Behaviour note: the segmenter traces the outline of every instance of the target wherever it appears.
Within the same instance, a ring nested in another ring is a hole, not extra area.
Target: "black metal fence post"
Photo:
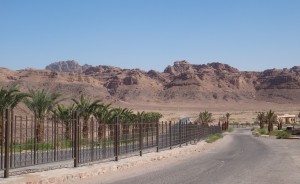
[[[104,129],[103,132],[104,132],[103,136],[104,140],[102,148],[103,152],[103,156],[101,157],[106,158],[107,158],[107,142],[109,135],[107,138],[107,130],[109,130],[109,128],[107,124],[105,124],[103,125]]]
[[[93,161],[94,159],[94,119],[92,116],[90,124],[91,129],[90,127],[90,132],[91,138],[90,136],[91,141],[90,148],[91,157],[90,160]]]
[[[38,135],[37,130],[37,120],[35,115],[34,117],[34,139],[33,144],[34,142],[33,149],[33,154],[34,160],[34,164],[37,164],[37,133]]]
[[[179,124],[179,143],[180,143],[179,147],[182,147],[182,123],[180,119]]]
[[[4,169],[4,146],[5,148],[4,140],[4,136],[5,130],[4,132],[5,122],[5,118],[6,117],[2,116],[2,130],[1,134],[2,132],[1,139],[1,169]],[[3,115],[5,114],[4,110],[0,113],[3,113]]]
[[[188,123],[189,122],[185,121],[185,132],[186,140],[186,144],[187,146],[189,141],[188,130]]]
[[[52,121],[54,121],[54,161],[57,161],[57,141],[58,129],[57,125],[58,125],[56,117],[54,117],[53,116]],[[52,124],[53,126],[53,123]],[[53,135],[52,136],[53,138]]]
[[[163,148],[164,146],[164,136],[165,138],[164,133],[165,135],[164,130],[164,123],[162,120],[161,125],[161,130],[162,128],[161,135],[161,144]]]
[[[192,130],[193,126],[194,125],[190,124],[189,129],[189,136],[190,144],[192,144],[193,135],[193,131],[192,133],[193,129]]]
[[[200,133],[200,126],[202,125],[197,125],[197,137],[196,135],[197,139],[197,142],[199,142],[201,134]]]
[[[170,120],[169,125],[169,133],[170,145],[170,149],[172,149],[172,123]]]
[[[9,171],[10,167],[9,160],[10,142],[10,130],[11,126],[10,128],[11,120],[10,111],[11,110],[7,109],[5,111],[5,122],[6,120],[5,125],[5,154],[4,158],[5,156],[4,171],[4,178],[8,178],[9,176]]]
[[[79,124],[79,120],[78,113],[76,110],[74,114],[73,113],[74,129],[74,134],[73,138],[75,139],[73,141],[74,145],[73,143],[74,149],[73,147],[74,153],[74,167],[78,167],[79,159],[79,127],[80,129]]]
[[[10,141],[11,145],[10,152],[10,168],[14,167],[13,166],[13,145],[12,147],[13,143],[13,139],[14,141],[13,137],[14,133],[13,132],[14,128],[13,128],[15,123],[16,126],[16,122],[14,123],[15,118],[14,117],[13,109],[10,109],[10,115],[9,113],[10,117],[10,123],[11,121],[10,125],[11,123],[10,128],[10,138],[11,136]],[[22,130],[21,128],[21,130],[20,133]]]
[[[115,161],[118,161],[119,149],[118,150],[119,140],[119,135],[118,126],[119,122],[118,121],[118,117],[116,117],[115,124],[115,128],[114,126],[115,130],[114,132],[115,134],[114,147],[115,157]]]
[[[140,156],[142,156],[143,152],[142,154],[143,150],[143,134],[142,136],[143,132],[143,126],[142,125],[143,121],[142,116],[139,123],[139,142],[140,152]]]
[[[156,138],[157,150],[155,151],[159,152],[159,121],[157,121],[156,124]]]

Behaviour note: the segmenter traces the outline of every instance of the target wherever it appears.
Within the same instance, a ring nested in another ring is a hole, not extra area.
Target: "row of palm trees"
[[[117,121],[121,123],[148,122],[158,121],[162,116],[162,114],[155,112],[139,112],[135,113],[131,110],[126,108],[114,108],[109,104],[102,103],[100,100],[93,100],[90,98],[81,95],[79,100],[75,99],[72,99],[73,103],[67,107],[60,103],[63,101],[62,95],[58,93],[51,93],[45,90],[37,90],[29,89],[27,94],[19,91],[19,86],[15,85],[8,89],[0,88],[0,121],[3,120],[4,110],[8,108],[14,109],[20,102],[24,102],[27,108],[33,113],[36,122],[37,142],[43,142],[44,138],[44,121],[47,116],[53,115],[59,119],[66,127],[66,138],[71,140],[71,135],[72,119],[76,111],[83,121],[83,127],[82,132],[83,138],[88,138],[89,126],[89,121],[92,116],[95,117],[99,125],[115,123]],[[0,136],[2,142],[3,134],[3,123],[0,122]]]
[[[8,89],[8,90],[0,86],[0,139],[1,145],[3,142],[3,125],[4,111],[7,107],[8,108],[14,109],[25,97],[29,97],[27,93],[21,93],[18,86],[16,85],[13,86]],[[13,115],[12,116],[13,118]]]
[[[259,122],[261,130],[262,129],[264,128],[264,124],[267,123],[268,123],[268,131],[271,132],[273,131],[273,125],[277,120],[277,116],[274,111],[270,110],[266,112],[259,112],[257,115],[257,119]],[[282,127],[282,122],[279,118],[278,120],[278,129],[280,130]]]
[[[204,126],[208,127],[210,122],[211,124],[214,121],[213,116],[213,114],[205,110],[204,112],[200,112],[197,121],[196,119],[196,123],[199,123]],[[226,130],[228,129],[229,123],[229,119],[231,115],[230,113],[226,113],[225,116],[227,118],[224,118],[225,120],[223,129]]]

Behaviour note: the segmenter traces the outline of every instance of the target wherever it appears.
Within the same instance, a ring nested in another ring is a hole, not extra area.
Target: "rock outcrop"
[[[61,61],[53,63],[47,66],[46,65],[46,69],[54,72],[83,72],[89,68],[93,66],[89,65],[86,64],[82,66],[76,61],[74,60],[68,60],[66,61]]]
[[[14,83],[18,83],[24,85],[24,90],[32,87],[40,88],[49,87],[73,97],[75,97],[82,93],[94,96],[101,96],[107,100],[118,99],[134,103],[149,102],[163,103],[173,101],[184,101],[212,103],[220,102],[224,102],[263,101],[283,103],[300,103],[300,67],[296,66],[289,69],[271,69],[260,72],[254,72],[240,71],[236,68],[217,62],[197,65],[184,61],[177,61],[171,66],[169,66],[162,72],[151,70],[147,72],[139,69],[126,69],[110,66],[105,66],[101,65],[97,66],[85,65],[81,66],[75,61],[61,61],[47,66],[45,70],[39,70],[29,69],[17,71],[11,71],[8,69],[0,68],[0,85],[6,85]]]

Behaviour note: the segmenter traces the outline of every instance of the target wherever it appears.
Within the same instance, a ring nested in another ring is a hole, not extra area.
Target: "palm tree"
[[[95,108],[94,112],[93,113],[94,116],[100,124],[105,124],[105,122],[110,118],[111,112],[110,114],[111,108],[111,104],[98,104]]]
[[[76,110],[80,111],[79,112],[79,114],[83,119],[83,127],[82,131],[83,135],[83,138],[87,139],[89,134],[89,129],[88,122],[91,115],[92,115],[100,101],[101,100],[97,100],[93,101],[89,98],[86,98],[82,95],[81,94],[80,101],[75,100],[77,99],[72,99],[76,105]]]
[[[269,133],[273,131],[273,122],[275,122],[276,118],[275,112],[271,110],[269,110],[266,115],[266,119],[268,123],[268,129]]]
[[[282,118],[278,118],[278,130],[281,130],[282,128],[283,119]]]
[[[39,142],[43,142],[44,140],[44,121],[45,117],[49,115],[54,109],[57,104],[62,100],[60,99],[61,95],[62,94],[56,93],[49,93],[48,91],[42,90],[37,90],[29,89],[29,97],[25,98],[24,101],[25,105],[32,111],[37,122],[36,133],[37,141]]]
[[[133,123],[135,123],[141,121],[147,121],[146,118],[147,120],[146,113],[145,111],[140,112],[139,110],[136,114],[132,114],[130,122],[131,121]]]
[[[26,93],[21,93],[18,85],[13,85],[12,87],[7,90],[2,87],[0,87],[0,142],[2,142],[3,138],[3,124],[4,110],[8,108],[10,108],[13,110],[23,99],[29,95]],[[13,111],[12,112],[11,116],[13,120],[13,116],[14,118]]]
[[[108,113],[109,113],[106,117],[105,123],[108,124],[109,132],[109,136],[112,136],[114,133],[114,126],[111,126],[117,122],[119,123],[124,121],[123,120],[125,115],[126,114],[124,114],[127,109],[123,109],[119,107],[120,108],[114,108],[110,109]]]
[[[265,112],[259,112],[257,116],[257,120],[258,119],[260,124],[260,128],[263,129],[264,127],[265,116]]]
[[[121,123],[125,122],[125,121],[129,116],[129,114],[132,114],[132,111],[126,108],[119,108],[121,107],[112,109],[111,113],[112,113],[110,118],[109,123],[114,123],[117,118],[118,122],[122,122]]]
[[[5,88],[0,87],[0,116],[3,116],[2,112],[3,114],[4,109],[8,108],[12,108],[12,109],[16,107],[24,98],[30,96],[26,93],[21,93],[18,85],[13,85],[9,90],[3,89]]]
[[[55,114],[62,122],[64,124],[66,128],[66,133],[65,131],[66,137],[66,138],[70,140],[71,138],[71,131],[72,125],[71,125],[74,111],[75,113],[75,104],[69,105],[71,106],[65,107],[64,105],[58,104],[57,103],[57,108],[55,112]]]
[[[158,120],[164,116],[160,113],[156,112],[146,112],[144,115],[146,121],[152,123],[150,122],[155,122],[160,121]]]
[[[231,115],[231,114],[227,112],[225,115],[226,116],[225,129],[226,131],[228,129],[229,123],[229,119]]]
[[[207,112],[209,111],[203,111],[205,112],[200,112],[199,117],[199,122],[204,126],[208,127],[209,125],[209,123],[213,122],[212,113]]]
[[[109,120],[111,117],[111,107],[110,109],[111,104],[106,104],[108,105],[102,104],[98,104],[93,113],[93,114],[96,119],[98,123],[98,136],[100,140],[101,136],[102,138],[105,131],[105,125]]]

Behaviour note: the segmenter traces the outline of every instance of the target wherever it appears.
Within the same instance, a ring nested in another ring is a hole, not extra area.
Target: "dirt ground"
[[[174,121],[184,117],[196,118],[199,113],[206,110],[213,113],[213,117],[216,122],[228,112],[231,113],[230,122],[247,123],[245,122],[253,123],[256,119],[257,113],[263,111],[265,112],[271,109],[278,115],[283,114],[291,114],[298,115],[300,108],[300,104],[280,104],[265,102],[261,102],[257,101],[256,103],[233,103],[211,104],[190,104],[180,103],[158,104],[151,103],[145,104],[133,104],[122,102],[116,105],[123,107],[131,108],[137,111],[157,111],[163,114],[162,121]]]

